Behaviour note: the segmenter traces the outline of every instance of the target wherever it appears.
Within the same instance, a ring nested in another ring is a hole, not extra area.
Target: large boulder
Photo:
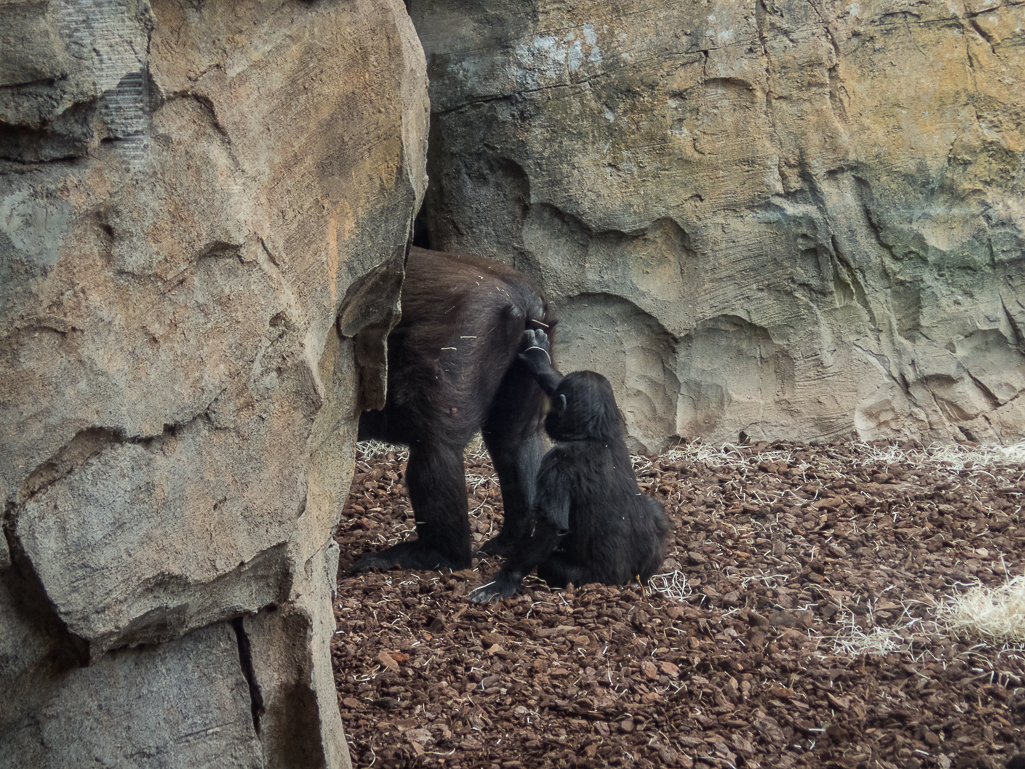
[[[598,369],[612,380],[636,441],[654,449],[675,437],[736,440],[742,430],[753,438],[963,438],[1006,442],[1025,436],[1025,163],[1025,36],[1019,7],[981,0],[964,3],[677,1],[531,0],[510,5],[460,0],[410,0],[410,9],[428,59],[432,113],[427,212],[432,244],[496,256],[540,277],[559,308],[561,367]]]
[[[424,191],[428,107],[423,52],[399,0],[353,0],[343,3],[197,3],[180,0],[73,2],[0,3],[0,491],[4,504],[0,591],[0,766],[346,766],[348,755],[336,701],[328,644],[334,628],[331,599],[338,556],[331,539],[351,478],[356,414],[383,399],[384,339],[397,311],[405,244]]]

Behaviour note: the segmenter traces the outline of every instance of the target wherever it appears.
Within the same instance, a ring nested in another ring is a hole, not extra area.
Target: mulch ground
[[[807,445],[779,442],[713,450],[694,445],[634,461],[643,490],[662,501],[676,528],[664,571],[648,588],[588,585],[555,592],[533,578],[515,598],[488,605],[471,604],[466,596],[500,566],[500,559],[478,559],[473,570],[454,573],[391,571],[349,576],[346,569],[361,553],[407,537],[413,526],[401,454],[364,454],[358,461],[350,497],[336,537],[343,551],[332,652],[341,712],[355,766],[538,767],[848,767],[996,769],[1025,748],[1025,647],[999,647],[950,634],[936,617],[949,598],[972,583],[999,586],[1025,568],[1025,467],[1017,463],[968,462],[917,445]],[[477,544],[491,537],[501,519],[501,496],[489,462],[478,454],[467,457],[468,489]]]

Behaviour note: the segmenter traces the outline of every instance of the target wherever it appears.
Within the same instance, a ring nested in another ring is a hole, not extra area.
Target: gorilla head
[[[611,384],[603,375],[590,371],[578,371],[565,375],[553,396],[550,410],[545,421],[545,429],[553,440],[561,442],[586,440],[615,441],[622,439],[624,431],[624,420],[617,406]]]

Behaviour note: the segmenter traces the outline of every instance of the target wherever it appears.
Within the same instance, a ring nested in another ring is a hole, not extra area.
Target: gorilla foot
[[[516,543],[515,539],[511,537],[504,537],[501,533],[486,542],[478,548],[478,552],[487,556],[495,556],[506,557],[513,551]]]
[[[450,553],[443,553],[417,540],[412,540],[385,549],[379,552],[364,554],[352,565],[351,573],[364,572],[374,568],[385,570],[393,568],[421,570],[440,570],[446,567],[455,571],[472,567],[472,560],[468,552],[461,556],[455,556]]]

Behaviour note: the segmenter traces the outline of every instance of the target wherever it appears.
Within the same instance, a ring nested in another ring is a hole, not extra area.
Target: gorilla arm
[[[538,497],[527,530],[515,545],[502,568],[490,582],[475,589],[469,596],[473,602],[487,602],[514,595],[519,588],[523,578],[533,572],[540,565],[550,559],[562,538],[568,535],[569,510],[571,498],[567,484],[558,483],[558,472],[553,469],[555,449],[546,456],[538,476]]]

